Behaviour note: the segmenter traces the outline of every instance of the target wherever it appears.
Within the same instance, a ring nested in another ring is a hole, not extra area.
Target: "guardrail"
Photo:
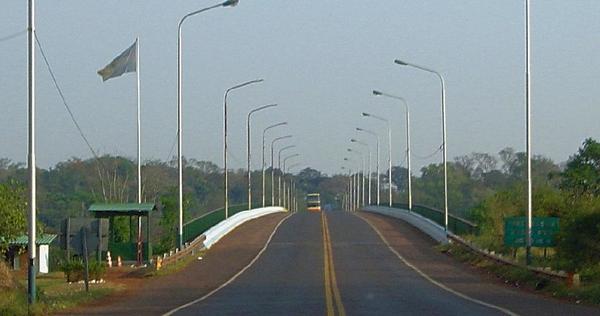
[[[400,219],[405,221],[412,225],[431,237],[438,242],[445,244],[449,242],[447,236],[445,229],[440,225],[434,221],[414,212],[410,212],[406,209],[392,208],[380,206],[368,206],[363,208],[364,211],[376,213]]]
[[[225,219],[225,213],[223,207],[211,211],[191,220],[190,220],[183,225],[183,242],[186,243],[191,242],[196,238],[201,235],[207,230]],[[243,211],[247,210],[247,204],[237,204],[229,207],[229,214],[232,215],[237,213]]]

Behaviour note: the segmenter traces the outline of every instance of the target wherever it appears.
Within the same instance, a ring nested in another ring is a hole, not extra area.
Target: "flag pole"
[[[136,40],[136,62],[137,96],[137,166],[138,192],[137,196],[138,204],[142,204],[142,188],[141,165],[141,110],[140,87],[140,63],[139,36]],[[138,253],[137,260],[138,265],[142,265],[142,220],[141,214],[138,218],[138,231],[137,242],[138,246],[137,253]]]
[[[28,17],[28,106],[29,110],[28,117],[28,172],[30,177],[29,188],[29,206],[30,210],[29,215],[28,258],[29,260],[28,273],[28,304],[33,305],[36,301],[36,169],[35,146],[35,48],[34,44],[35,32],[35,15],[34,0],[29,0]]]

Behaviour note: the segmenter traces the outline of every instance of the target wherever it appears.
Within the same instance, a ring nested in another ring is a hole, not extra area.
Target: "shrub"
[[[579,216],[575,216],[570,220],[564,221],[558,237],[557,252],[559,259],[566,269],[571,270],[577,270],[583,267],[597,264],[600,260],[600,213],[595,212],[593,213],[582,214]]]
[[[65,275],[67,282],[78,282],[84,278],[84,262],[80,259],[70,259],[72,260],[67,260],[62,263],[60,269]]]

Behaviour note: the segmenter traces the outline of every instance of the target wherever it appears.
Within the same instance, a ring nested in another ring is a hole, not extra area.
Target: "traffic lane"
[[[358,215],[370,221],[382,234],[393,248],[408,261],[434,279],[453,289],[477,299],[503,307],[522,315],[600,315],[600,309],[595,307],[576,305],[572,303],[538,295],[532,293],[507,286],[498,279],[471,266],[457,261],[451,257],[441,253],[434,248],[437,244],[434,240],[409,224],[401,220],[377,214],[365,212],[360,212]]]
[[[273,237],[267,249],[254,264],[234,281],[213,295],[202,301],[179,311],[174,315],[324,315],[325,305],[323,281],[323,248],[320,213],[299,212],[295,214],[283,223]]]
[[[472,302],[442,289],[427,280],[403,263],[390,251],[377,234],[365,221],[351,213],[340,211],[327,212],[331,236],[336,273],[343,303],[348,315],[504,315],[500,311]]]
[[[83,306],[60,314],[63,315],[161,315],[174,308],[206,294],[215,289],[237,273],[253,259],[264,245],[266,241],[278,223],[288,215],[287,213],[275,213],[249,221],[238,227],[224,237],[207,252],[201,261],[195,261],[179,272],[165,276],[142,280],[138,288],[128,288],[125,293],[119,293],[91,306]]]

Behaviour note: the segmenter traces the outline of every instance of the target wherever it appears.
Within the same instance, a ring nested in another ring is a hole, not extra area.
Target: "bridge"
[[[437,249],[439,242],[421,230],[420,224],[411,224],[404,220],[371,212],[353,212],[334,210],[321,212],[276,212],[245,222],[224,236],[204,254],[202,260],[196,260],[183,270],[177,273],[141,282],[138,289],[126,293],[118,299],[69,312],[69,315],[302,315],[598,315],[599,309],[541,296],[504,284],[496,278],[458,261]],[[368,207],[372,211],[390,209],[379,207]],[[429,220],[416,214],[422,220]]]

